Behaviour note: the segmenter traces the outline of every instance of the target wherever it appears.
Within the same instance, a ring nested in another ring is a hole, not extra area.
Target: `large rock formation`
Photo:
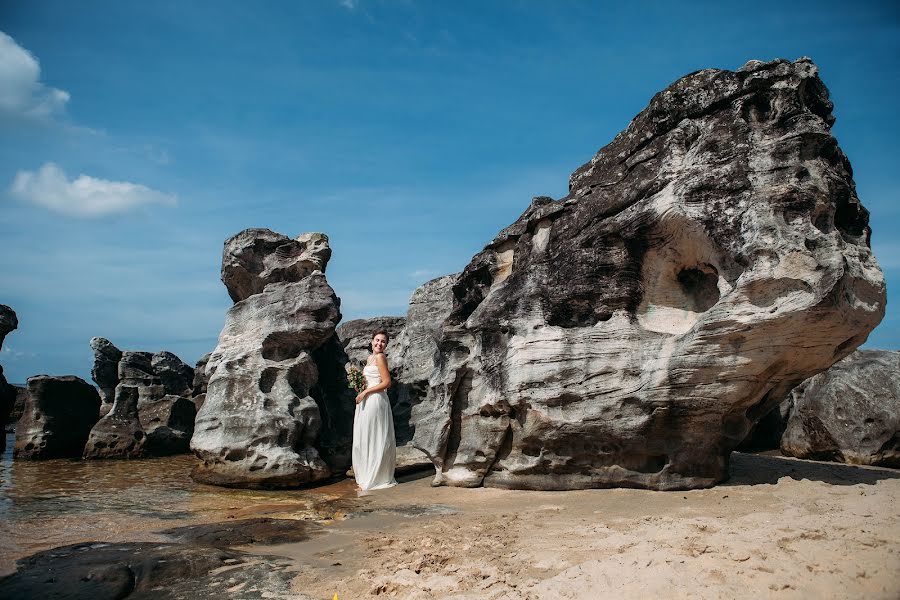
[[[248,229],[226,241],[223,256],[222,279],[236,303],[227,313],[225,326],[206,367],[209,378],[206,399],[197,416],[191,449],[202,461],[192,475],[197,482],[252,487],[294,486],[328,477],[332,472],[316,448],[322,420],[320,409],[311,392],[320,379],[313,353],[330,340],[340,319],[339,302],[323,273],[330,253],[324,234],[306,234],[294,240],[264,229]]]
[[[811,60],[750,62],[736,72],[707,69],[685,76],[655,96],[629,126],[570,177],[570,193],[562,199],[536,198],[522,216],[473,258],[453,286],[453,309],[440,333],[438,356],[423,408],[431,415],[416,422],[415,441],[435,461],[437,484],[545,489],[629,486],[657,489],[699,488],[725,479],[729,455],[753,424],[799,383],[852,352],[882,318],[885,305],[884,278],[869,248],[868,214],[856,196],[850,165],[831,133],[832,104]]]
[[[100,408],[103,415],[107,414],[111,408],[115,398],[115,389],[119,382],[119,362],[122,357],[122,352],[111,342],[107,339],[102,337],[95,337],[90,340],[90,346],[94,354],[94,362],[91,372],[92,378],[100,390],[100,396],[104,406]]]
[[[120,384],[116,387],[116,397],[111,410],[93,426],[83,452],[84,459],[130,458],[141,458],[147,455],[145,447],[146,439],[138,414],[139,393],[140,387]]]
[[[819,460],[832,460],[855,464],[900,467],[900,351],[860,350],[843,359],[826,371],[811,378],[795,388],[791,394],[791,409],[784,434],[781,439],[781,451],[786,455]]]
[[[42,459],[80,457],[91,430],[99,418],[100,398],[95,387],[75,376],[52,377],[46,374],[28,378],[26,404],[23,414],[16,428],[14,456],[19,459]]]

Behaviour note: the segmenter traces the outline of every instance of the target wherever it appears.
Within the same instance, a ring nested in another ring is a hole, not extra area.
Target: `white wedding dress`
[[[390,402],[385,391],[368,394],[364,401],[356,405],[353,427],[352,458],[352,466],[357,484],[362,491],[381,489],[397,485],[394,476],[396,457],[396,443]],[[368,388],[382,383],[377,365],[366,365],[363,370]]]

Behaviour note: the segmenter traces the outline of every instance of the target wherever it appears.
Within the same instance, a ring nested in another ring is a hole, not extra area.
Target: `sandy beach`
[[[691,598],[714,599],[749,598],[864,598],[895,599],[900,597],[900,473],[890,470],[796,460],[773,456],[734,454],[731,481],[711,489],[681,492],[662,492],[622,489],[546,492],[430,487],[430,477],[421,477],[364,498],[362,510],[326,526],[309,542],[243,549],[290,557],[299,571],[291,589],[314,598],[332,598],[336,592],[342,599],[377,597],[417,599],[459,598],[522,599],[573,598]]]

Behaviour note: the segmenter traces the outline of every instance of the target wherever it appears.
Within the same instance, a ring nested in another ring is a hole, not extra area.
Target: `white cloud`
[[[358,0],[340,0],[340,5],[344,7],[349,10],[355,10],[359,4]]]
[[[53,163],[46,163],[37,172],[21,171],[17,173],[10,189],[12,195],[20,199],[69,216],[88,218],[125,213],[145,204],[159,204],[173,206],[177,203],[177,197],[163,193],[139,184],[111,181],[91,177],[83,174],[73,181],[69,181],[63,171]]]
[[[40,82],[40,67],[36,58],[27,50],[21,47],[7,34],[0,32],[0,112],[18,117],[44,119],[62,113],[70,97],[68,92],[47,86]]]

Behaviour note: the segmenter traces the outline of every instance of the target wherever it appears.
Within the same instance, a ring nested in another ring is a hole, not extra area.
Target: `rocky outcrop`
[[[115,388],[119,381],[119,362],[122,357],[122,352],[106,338],[95,337],[90,340],[90,346],[94,354],[94,362],[91,372],[91,377],[97,385],[100,391],[100,396],[104,405],[100,411],[105,415],[110,410],[115,398]]]
[[[146,454],[150,456],[163,456],[190,452],[190,440],[193,434],[196,414],[196,406],[192,400],[183,396],[171,395],[166,395],[159,399],[151,398],[146,400],[139,397],[138,406],[138,416],[141,428],[146,436],[145,445]]]
[[[146,436],[141,425],[138,414],[139,387],[121,384],[117,385],[115,401],[110,412],[98,421],[90,431],[90,435],[84,448],[83,458],[88,459],[123,458],[141,458],[146,456],[145,442]]]
[[[45,375],[28,378],[25,410],[16,427],[14,456],[18,459],[43,459],[80,457],[91,429],[99,418],[100,398],[95,387],[75,376],[54,377]]]
[[[0,424],[4,425],[8,422],[16,400],[16,388],[8,383],[3,373],[3,368],[0,364]],[[18,321],[15,313],[8,305],[0,305],[0,350],[7,334],[18,327]],[[5,436],[0,444],[0,452],[5,446]]]
[[[294,240],[267,230],[250,229],[226,241],[223,256],[222,279],[236,303],[227,313],[225,326],[206,367],[210,376],[205,401],[197,416],[191,449],[202,462],[191,475],[199,482],[246,487],[278,487],[293,486],[326,478],[332,473],[316,447],[323,417],[312,391],[318,384],[320,370],[312,353],[329,342],[340,319],[339,302],[323,273],[330,253],[325,235],[308,233]]]
[[[623,132],[571,176],[568,195],[559,200],[537,197],[522,216],[475,256],[452,287],[453,307],[437,342],[438,351],[426,398],[418,407],[430,415],[416,422],[415,443],[430,455],[437,469],[435,484],[543,489],[625,486],[659,489],[699,488],[723,481],[730,453],[760,417],[770,411],[794,386],[852,352],[882,318],[885,306],[885,281],[869,247],[868,213],[857,197],[849,163],[831,133],[832,104],[811,60],[751,62],[735,72],[709,69],[690,74],[660,92]]]
[[[0,304],[0,346],[1,348],[7,334],[18,328],[18,320],[15,311],[10,307],[6,305]]]
[[[843,359],[826,371],[811,378],[795,388],[790,395],[791,411],[781,443],[782,454],[801,458],[900,468],[900,351],[860,350]]]
[[[306,233],[292,239],[267,229],[254,228],[245,230],[226,241],[222,261],[221,278],[234,302],[238,302],[263,291],[266,285],[273,283],[288,283],[301,281],[316,270],[324,272],[332,253],[326,235],[319,233]]]

